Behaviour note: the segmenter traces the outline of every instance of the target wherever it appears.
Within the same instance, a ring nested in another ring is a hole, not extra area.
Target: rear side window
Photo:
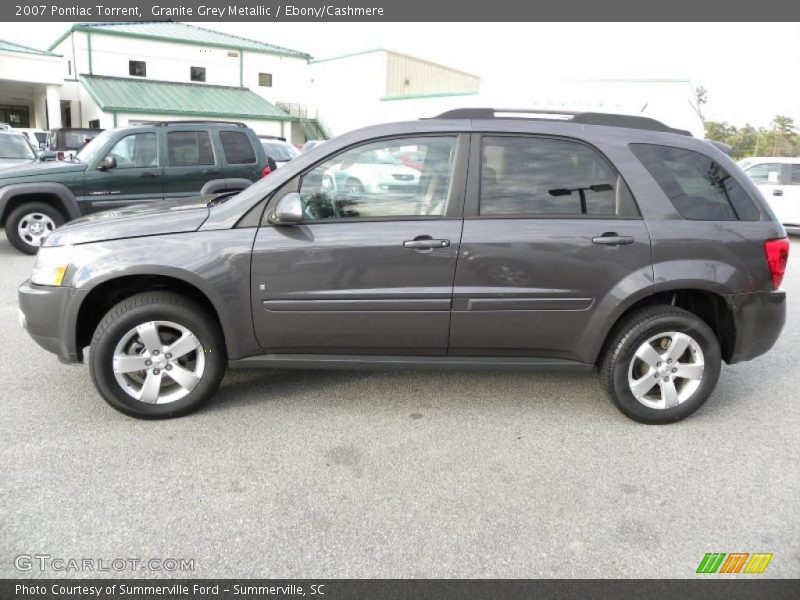
[[[684,218],[692,220],[758,220],[760,214],[746,192],[721,165],[706,155],[690,150],[666,146],[646,144],[630,144],[631,150],[651,174],[675,208]]]
[[[247,135],[241,132],[225,131],[219,133],[227,164],[251,164],[256,162],[256,156],[252,145]]]
[[[793,164],[791,168],[791,185],[800,185],[800,164]]]
[[[745,169],[745,172],[751,180],[758,184],[778,184],[780,181],[781,172],[783,168],[783,165],[778,163],[763,163],[751,166]]]
[[[480,212],[481,216],[578,217],[592,216],[623,217],[638,217],[638,210],[625,183],[603,157],[590,147],[574,141],[528,136],[485,136],[482,142],[482,161],[480,187]]]
[[[214,156],[210,138],[208,133],[204,131],[181,131],[168,133],[167,138],[169,166],[185,166],[214,165]]]

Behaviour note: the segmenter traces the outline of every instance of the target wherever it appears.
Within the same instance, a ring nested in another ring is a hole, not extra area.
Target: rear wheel
[[[44,202],[26,202],[15,208],[9,215],[6,221],[5,227],[8,240],[17,250],[27,254],[35,254],[48,234],[65,222],[64,217],[58,209]]]
[[[601,379],[611,399],[622,412],[632,419],[649,424],[666,424],[685,418],[700,408],[715,388],[721,368],[721,355],[718,340],[708,325],[697,316],[682,309],[669,306],[656,306],[637,311],[625,319],[617,329],[600,366]]]
[[[141,418],[159,418],[179,416],[196,410],[214,394],[224,373],[226,358],[220,328],[202,307],[184,297],[168,292],[151,292],[137,295],[123,301],[110,310],[98,326],[93,337],[89,365],[95,386],[109,404],[128,415]]]

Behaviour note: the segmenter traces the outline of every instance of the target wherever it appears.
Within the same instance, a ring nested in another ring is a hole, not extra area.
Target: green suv
[[[4,171],[0,177],[0,225],[5,226],[8,240],[17,250],[34,255],[45,237],[58,226],[83,215],[133,204],[167,201],[174,204],[188,197],[243,189],[270,172],[266,155],[257,135],[242,123],[198,121],[176,121],[154,123],[103,131],[68,161],[42,163]]]

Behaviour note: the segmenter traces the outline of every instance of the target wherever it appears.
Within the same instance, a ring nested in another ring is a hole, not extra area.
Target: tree
[[[796,127],[793,119],[786,116],[778,115],[773,119],[772,124],[777,133],[784,136],[794,135]]]
[[[702,120],[704,121],[702,106],[707,104],[707,90],[703,86],[699,86],[694,89],[697,111]]]

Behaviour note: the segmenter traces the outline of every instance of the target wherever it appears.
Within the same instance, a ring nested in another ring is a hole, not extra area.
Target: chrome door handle
[[[777,189],[772,192],[773,197],[774,196],[783,196],[783,190]]]
[[[409,240],[403,242],[404,248],[429,250],[437,248],[445,248],[450,246],[450,240],[444,239],[434,239],[427,237],[422,237]]]
[[[621,236],[613,232],[611,233],[605,233],[600,236],[593,237],[591,241],[595,244],[613,246],[620,245],[625,245],[632,244],[635,239],[631,236]]]

